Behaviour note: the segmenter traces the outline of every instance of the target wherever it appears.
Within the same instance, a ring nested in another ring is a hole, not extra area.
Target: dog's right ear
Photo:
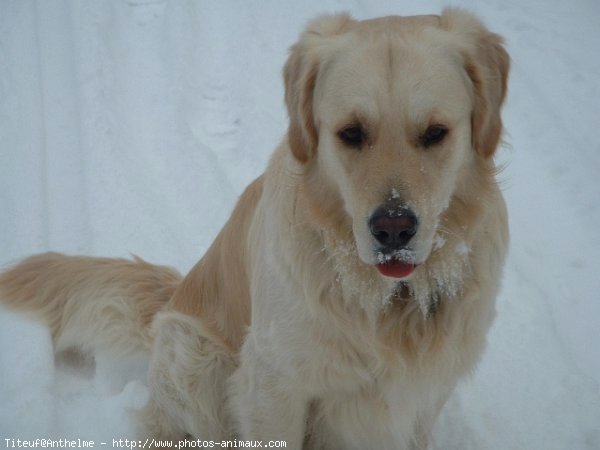
[[[311,22],[302,34],[298,43],[291,47],[290,55],[284,67],[285,99],[289,117],[288,141],[293,154],[297,160],[303,163],[308,161],[315,155],[318,144],[318,132],[313,113],[313,98],[319,72],[320,62],[322,58],[324,46],[328,39],[340,33],[352,19],[347,13],[320,17]]]

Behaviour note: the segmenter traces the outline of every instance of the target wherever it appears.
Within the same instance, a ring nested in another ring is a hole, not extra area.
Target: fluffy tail
[[[122,259],[96,258],[46,253],[28,258],[0,274],[0,303],[12,308],[27,312],[41,319],[50,326],[55,347],[57,352],[73,347],[91,351],[106,349],[124,354],[149,349],[151,343],[150,324],[155,314],[167,303],[181,280],[181,275],[171,268],[152,265],[136,257],[133,261]]]

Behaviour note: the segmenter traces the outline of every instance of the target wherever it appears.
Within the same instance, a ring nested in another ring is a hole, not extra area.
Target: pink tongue
[[[383,263],[377,264],[376,266],[380,273],[385,276],[397,278],[402,278],[406,277],[412,273],[415,267],[414,264],[405,262],[398,260],[391,260]]]

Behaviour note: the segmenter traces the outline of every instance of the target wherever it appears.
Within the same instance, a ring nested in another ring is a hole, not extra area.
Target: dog
[[[148,374],[150,400],[139,416],[140,434],[164,438],[283,440],[293,449],[426,449],[435,419],[459,379],[473,371],[485,348],[486,333],[492,323],[508,242],[507,210],[496,179],[498,170],[493,158],[502,135],[501,107],[505,99],[510,61],[501,39],[467,11],[446,8],[439,16],[387,17],[358,22],[346,14],[323,16],[311,22],[293,47],[284,68],[285,100],[289,115],[289,132],[272,156],[265,172],[248,186],[214,243],[185,278],[172,269],[134,260],[92,258],[51,253],[31,257],[0,274],[0,302],[38,316],[50,325],[57,352],[77,347],[90,351],[106,350],[118,353],[147,352],[150,359]]]

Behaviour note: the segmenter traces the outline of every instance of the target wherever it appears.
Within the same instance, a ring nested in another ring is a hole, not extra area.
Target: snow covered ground
[[[357,18],[439,12],[445,3],[436,1],[339,0],[170,2],[159,0],[89,1],[30,1],[0,2],[0,264],[10,263],[30,254],[48,250],[106,256],[139,255],[152,262],[170,264],[186,272],[203,253],[227,217],[242,188],[259,173],[287,127],[280,72],[288,49],[308,19],[325,12],[349,11]],[[435,430],[435,450],[569,450],[600,449],[600,141],[596,135],[600,121],[600,3],[594,0],[464,1],[454,3],[474,10],[496,31],[504,35],[513,60],[509,99],[505,112],[506,144],[499,157],[508,164],[502,175],[511,218],[512,246],[488,350],[477,372],[450,399]],[[54,360],[48,329],[15,313],[0,309],[0,448],[7,438],[70,437],[111,443],[114,437],[135,438],[128,411],[142,406],[147,396],[141,363],[134,361],[116,363],[99,356],[94,373],[87,365],[77,370]]]

